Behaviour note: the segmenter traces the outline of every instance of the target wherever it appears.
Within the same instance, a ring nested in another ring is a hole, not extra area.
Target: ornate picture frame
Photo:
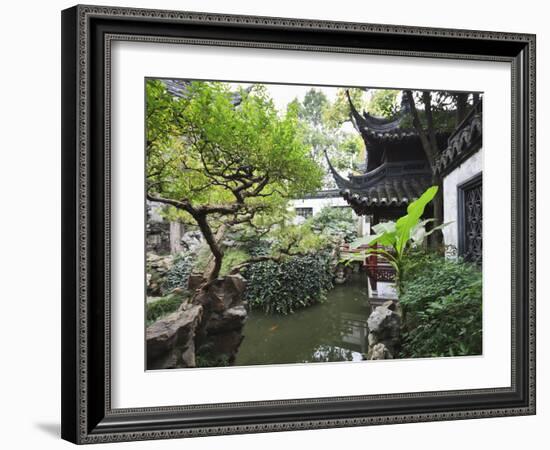
[[[78,5],[62,12],[62,437],[77,444],[339,427],[535,414],[535,35],[525,34],[259,17]],[[110,185],[112,181],[110,149],[111,47],[115,41],[152,42],[160,45],[180,43],[234,47],[429,58],[505,62],[511,65],[511,145],[512,149],[511,198],[512,204],[511,363],[510,386],[442,391],[306,398],[130,408],[113,408],[112,403],[111,312],[111,282]]]

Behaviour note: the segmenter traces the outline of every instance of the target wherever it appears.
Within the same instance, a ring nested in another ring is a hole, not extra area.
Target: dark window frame
[[[302,217],[307,220],[311,217],[313,217],[313,207],[295,207],[295,214],[298,216]]]
[[[482,192],[481,196],[482,200],[482,211],[483,209],[483,173],[481,170],[480,172],[461,183],[457,185],[457,213],[458,255],[465,258],[467,249],[467,239],[466,237],[467,229],[466,196],[466,192],[479,186],[481,186]],[[481,266],[483,259],[483,254],[478,262]],[[483,238],[483,224],[482,226],[482,240]]]

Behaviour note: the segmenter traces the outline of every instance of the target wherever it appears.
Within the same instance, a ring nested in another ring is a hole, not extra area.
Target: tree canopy
[[[372,90],[372,94],[367,104],[366,109],[371,115],[392,119],[395,116],[399,109],[398,98],[401,91],[389,89],[378,89]]]
[[[302,102],[298,102],[298,112],[299,118],[309,122],[314,126],[319,126],[323,125],[323,113],[330,103],[324,93],[320,90],[312,88],[306,93]]]
[[[334,102],[324,110],[324,120],[328,127],[334,129],[341,127],[346,122],[351,121],[350,108],[347,96],[348,93],[353,103],[359,111],[365,107],[365,90],[357,88],[339,88]]]
[[[304,139],[303,129],[299,124],[297,107],[291,107],[283,114],[279,114],[264,87],[258,85],[238,92],[238,100],[228,84],[215,82],[190,82],[186,84],[184,95],[177,97],[168,92],[163,82],[149,79],[146,84],[147,108],[147,199],[168,205],[187,218],[191,217],[199,227],[216,260],[216,266],[208,277],[216,278],[223,254],[214,234],[220,225],[230,226],[262,220],[285,207],[286,199],[301,196],[321,188],[322,170],[310,157],[310,149]]]
[[[334,181],[326,166],[325,151],[329,156],[331,163],[339,170],[354,170],[358,159],[362,154],[364,159],[364,144],[358,133],[345,131],[342,125],[350,118],[344,119],[344,114],[349,114],[341,102],[344,90],[338,89],[336,98],[333,103],[328,99],[323,91],[312,88],[306,92],[302,101],[295,99],[289,104],[289,108],[297,108],[299,118],[304,131],[305,139],[311,150],[311,157],[321,166],[325,168],[325,175],[323,183],[324,188],[334,187]],[[355,90],[358,95],[362,95],[362,90]]]
[[[241,91],[242,101],[237,107],[233,103],[233,95],[228,86],[220,83],[191,82],[187,87],[187,95],[183,98],[173,98],[159,80],[149,80],[147,84],[147,168],[148,192],[178,200],[187,199],[197,206],[205,204],[235,202],[245,203],[260,196],[265,198],[276,193],[285,196],[294,196],[313,191],[319,187],[320,169],[311,160],[298,123],[297,112],[291,107],[283,117],[279,116],[271,100],[262,86],[256,86],[249,92]]]

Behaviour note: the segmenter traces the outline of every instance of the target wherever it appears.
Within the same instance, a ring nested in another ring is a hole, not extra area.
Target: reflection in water
[[[247,365],[316,362],[347,361],[361,361],[367,350],[367,319],[370,312],[367,297],[366,279],[359,274],[344,285],[337,286],[328,293],[327,299],[324,303],[306,308],[288,316],[266,315],[260,311],[251,311],[243,331],[244,337],[234,365]]]

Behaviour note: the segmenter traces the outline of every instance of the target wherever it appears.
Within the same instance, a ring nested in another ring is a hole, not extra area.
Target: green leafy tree
[[[344,90],[339,90],[335,102],[331,103],[321,90],[311,89],[305,95],[302,103],[297,98],[290,103],[288,107],[297,108],[299,118],[303,127],[305,139],[311,149],[311,157],[320,165],[326,168],[325,153],[327,153],[333,165],[339,170],[353,170],[360,154],[364,152],[364,144],[358,135],[341,130],[347,113],[342,101],[345,97]],[[325,170],[324,188],[332,187],[334,181],[328,170]],[[353,94],[358,99],[362,97],[364,91],[358,90],[353,90]]]
[[[184,95],[177,97],[170,94],[160,80],[148,80],[146,85],[147,105],[147,199],[170,206],[171,211],[186,220],[191,219],[199,228],[213,256],[213,263],[206,270],[205,277],[207,281],[214,280],[219,275],[223,259],[223,249],[221,242],[227,228],[245,224],[255,226],[263,217],[276,216],[275,212],[285,208],[287,198],[300,196],[320,188],[322,173],[321,169],[309,156],[309,148],[304,141],[303,131],[298,122],[298,111],[292,106],[284,115],[280,115],[263,87],[257,85],[239,92],[239,103],[235,103],[235,95],[227,84],[214,82],[191,82],[186,84]]]
[[[325,94],[321,91],[312,88],[306,93],[298,111],[299,117],[309,122],[315,126],[321,126],[323,123],[323,111],[329,106],[329,102]]]
[[[343,242],[349,243],[353,241],[357,238],[357,224],[352,212],[352,209],[347,207],[335,207],[327,206],[322,208],[319,212],[309,219],[309,221],[313,230],[334,239],[336,244],[339,245]]]
[[[320,91],[311,88],[306,94],[302,103],[297,98],[288,104],[288,110],[296,110],[304,138],[305,143],[310,147],[310,156],[318,163],[322,162],[323,150],[334,145],[336,141],[336,137],[334,133],[330,134],[326,132],[322,118],[322,113],[329,103],[325,95]]]
[[[326,108],[323,115],[325,124],[330,128],[335,129],[339,128],[346,122],[351,121],[351,113],[348,95],[355,106],[360,110],[365,106],[365,90],[357,88],[341,88],[337,90],[336,99],[330,106]]]
[[[372,115],[392,119],[398,111],[398,97],[400,92],[399,90],[383,89],[372,90],[371,98],[368,101],[366,109]]]
[[[355,170],[357,161],[363,159],[364,161],[365,151],[365,147],[363,141],[359,135],[355,133],[343,132],[338,134],[339,139],[333,151],[329,151],[330,159],[334,167],[339,170]]]

